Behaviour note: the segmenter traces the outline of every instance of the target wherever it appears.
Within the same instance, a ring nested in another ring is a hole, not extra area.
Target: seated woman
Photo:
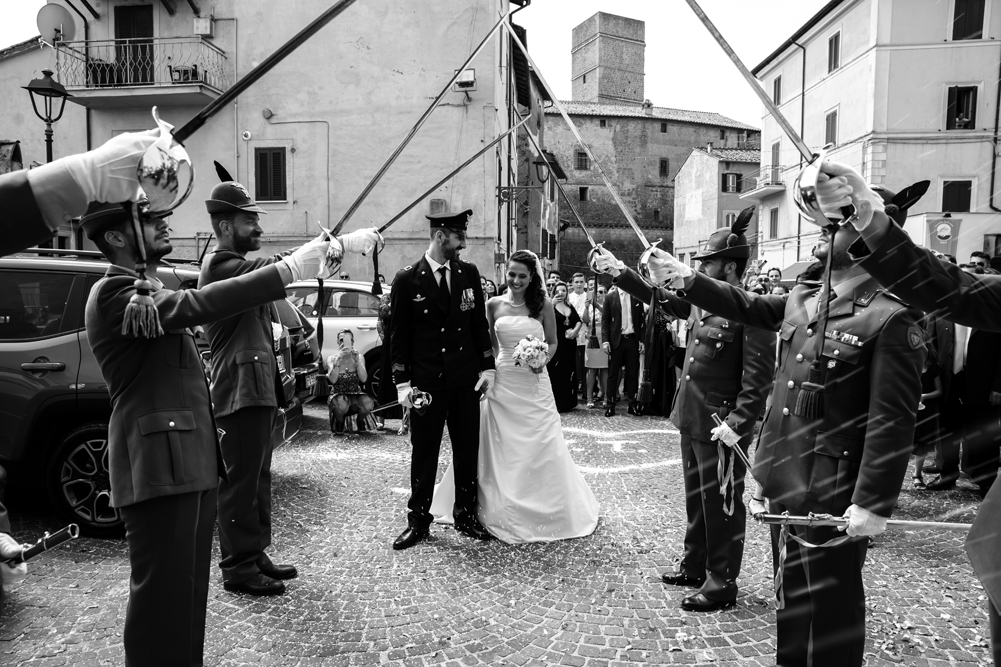
[[[375,399],[365,393],[362,385],[366,382],[368,378],[363,357],[354,348],[354,337],[351,330],[345,329],[338,333],[337,340],[340,350],[335,354],[328,357],[328,378],[331,384],[331,393],[328,399],[328,408],[331,431],[337,433],[345,432],[345,420],[351,415],[357,415],[357,431],[365,431],[376,426],[371,414],[377,406]]]

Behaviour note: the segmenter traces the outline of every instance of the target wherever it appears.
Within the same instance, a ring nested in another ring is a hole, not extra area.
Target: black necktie
[[[440,274],[439,287],[443,305],[447,311],[450,306],[450,293],[448,287],[446,276],[447,266],[442,266],[437,270]]]

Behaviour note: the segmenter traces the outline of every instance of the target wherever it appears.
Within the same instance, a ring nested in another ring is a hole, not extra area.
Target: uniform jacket
[[[495,368],[478,270],[473,264],[459,260],[450,261],[451,283],[450,292],[451,302],[446,310],[439,296],[440,290],[437,279],[423,255],[420,261],[397,272],[391,291],[391,349],[394,379],[397,384],[407,382],[424,391],[452,389],[475,385],[482,370]]]
[[[196,290],[179,291],[159,290],[153,294],[164,335],[150,339],[121,334],[124,310],[134,292],[135,272],[114,265],[90,292],[85,311],[86,332],[111,395],[112,411],[109,428],[110,470],[113,507],[122,507],[157,497],[213,489],[224,472],[207,384],[191,327],[225,317],[285,296],[284,285],[277,268],[266,269]]]
[[[20,170],[0,176],[0,201],[5,212],[0,227],[0,256],[12,253],[38,244],[52,237],[53,232],[46,223],[39,209],[27,177],[28,170]]]
[[[931,314],[926,314],[923,325],[929,340],[933,346],[938,358],[938,367],[944,396],[948,396],[951,389],[953,377],[955,325],[949,321]]]
[[[939,260],[929,250],[916,246],[903,230],[891,222],[888,233],[874,249],[868,249],[861,239],[849,249],[852,254],[868,272],[882,284],[915,306],[959,324],[1001,333],[1001,277],[990,275],[971,275],[949,262]],[[974,569],[996,610],[1001,610],[1001,484],[994,483],[982,502],[966,542],[966,550]]]
[[[967,345],[964,391],[962,397],[964,404],[974,408],[989,407],[989,396],[991,392],[1001,392],[1001,333],[979,329],[970,329]]]
[[[6,470],[0,465],[0,533],[10,533],[11,526],[7,512],[3,504],[3,493],[7,477]]]
[[[685,320],[688,333],[684,366],[671,420],[681,433],[696,440],[709,441],[716,425],[711,415],[718,413],[741,438],[741,446],[746,448],[750,443],[756,421],[762,411],[771,385],[775,361],[775,333],[755,328],[700,310],[665,289],[657,289],[657,306],[671,316]],[[614,280],[617,286],[635,297],[634,301],[649,302],[653,289],[629,268]]]
[[[226,416],[246,407],[277,407],[275,386],[277,371],[270,305],[266,303],[224,319],[205,324],[204,328],[210,344],[212,360],[210,367],[210,387],[216,415]],[[218,281],[245,274],[275,263],[280,257],[248,259],[231,250],[217,246],[203,260],[198,283],[199,288]]]
[[[922,313],[891,297],[871,279],[856,285],[853,291],[832,299],[822,355],[824,416],[817,420],[796,415],[796,401],[814,358],[817,316],[808,317],[804,302],[820,288],[798,285],[787,295],[754,295],[697,273],[691,289],[678,294],[702,308],[752,326],[779,332],[780,346],[772,399],[760,436],[753,473],[767,498],[778,500],[793,511],[829,513],[839,516],[853,503],[887,518],[893,512],[910,456],[925,353]]]
[[[609,289],[602,306],[602,319],[601,324],[602,340],[610,343],[611,349],[615,349],[620,345],[622,334],[622,312],[621,297],[618,291]],[[631,314],[634,333],[640,341],[644,337],[645,319],[643,310],[644,302],[637,299],[631,299]]]

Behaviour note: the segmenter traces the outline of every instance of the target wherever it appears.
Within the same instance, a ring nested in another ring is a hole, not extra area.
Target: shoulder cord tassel
[[[791,527],[787,522],[781,525],[778,541],[778,560],[774,580],[776,608],[780,610],[785,608],[783,581],[784,566],[787,556],[787,542],[790,537],[805,548],[826,548],[838,546],[852,538],[847,534],[830,540],[821,544],[813,544],[799,537],[791,531]],[[788,511],[783,513],[788,516]]]
[[[147,278],[145,273],[147,260],[145,242],[138,204],[129,202],[124,205],[131,215],[135,240],[139,255],[136,267],[138,277],[134,284],[136,292],[130,299],[125,309],[121,333],[126,336],[153,338],[163,335],[156,306],[151,294],[153,290],[152,284]]]
[[[809,419],[821,419],[824,414],[824,374],[822,366],[823,349],[830,306],[832,262],[835,238],[838,229],[838,225],[832,225],[828,240],[828,254],[826,262],[825,278],[818,296],[818,321],[817,325],[814,358],[810,365],[806,381],[801,384],[794,408],[795,415]]]

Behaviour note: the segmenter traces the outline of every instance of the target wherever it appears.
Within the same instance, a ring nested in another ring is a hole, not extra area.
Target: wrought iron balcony
[[[162,105],[201,105],[217,97],[231,85],[231,69],[224,52],[200,37],[176,37],[57,42],[57,68],[60,82],[74,95],[70,100],[93,108]]]
[[[747,180],[754,183],[753,188],[745,183],[741,196],[742,199],[760,200],[771,195],[784,191],[786,186],[783,177],[784,167],[780,165],[773,165],[762,167],[757,174],[749,175]]]

